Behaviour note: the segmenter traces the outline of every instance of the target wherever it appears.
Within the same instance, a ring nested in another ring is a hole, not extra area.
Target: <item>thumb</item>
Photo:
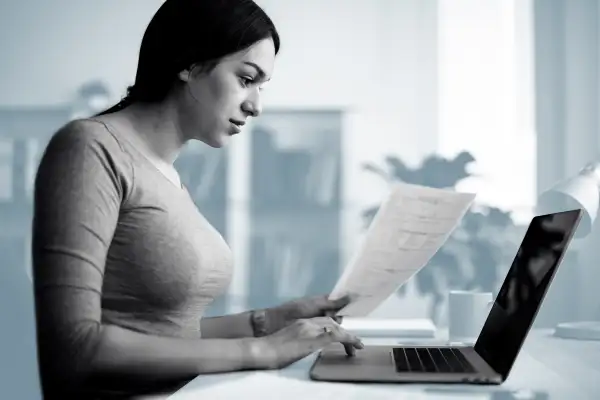
[[[341,324],[342,322],[343,317],[338,315],[336,315],[338,310],[336,309],[337,310],[333,310],[325,311],[325,316],[328,317],[332,318],[336,323]]]
[[[347,294],[339,298],[332,300],[329,301],[330,309],[332,310],[336,310],[336,311],[344,307],[349,304],[351,300],[351,296]]]

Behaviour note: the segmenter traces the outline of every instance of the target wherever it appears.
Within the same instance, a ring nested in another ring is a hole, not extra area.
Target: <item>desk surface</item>
[[[548,330],[534,330],[530,334],[508,380],[501,386],[439,385],[370,384],[323,383],[309,380],[308,371],[315,359],[316,353],[282,370],[272,371],[244,372],[199,376],[168,399],[176,400],[209,399],[255,399],[259,400],[272,399],[322,399],[333,400],[366,398],[371,399],[458,399],[466,400],[477,399],[507,400],[512,399],[543,400],[583,400],[600,398],[600,341],[578,341],[553,337]],[[364,339],[365,344],[398,344],[400,339]]]

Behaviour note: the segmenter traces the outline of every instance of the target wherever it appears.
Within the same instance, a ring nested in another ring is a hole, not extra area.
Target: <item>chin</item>
[[[225,133],[217,134],[219,133],[212,135],[207,138],[201,138],[200,140],[209,146],[213,148],[221,148],[227,146],[229,143],[231,136]]]

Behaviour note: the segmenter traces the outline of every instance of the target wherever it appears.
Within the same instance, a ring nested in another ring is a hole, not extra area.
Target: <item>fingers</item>
[[[324,303],[321,307],[324,311],[324,315],[332,318],[338,323],[342,324],[342,316],[337,316],[336,314],[347,305],[351,302],[351,295],[346,295],[337,299],[331,300],[326,297],[323,298]]]
[[[347,344],[343,344],[347,356],[352,357],[356,355],[356,349],[353,345]]]
[[[351,299],[351,295],[345,295],[341,297],[333,300],[327,298],[327,303],[325,308],[330,311],[337,311],[341,309],[350,303]]]
[[[343,343],[345,350],[347,355],[351,357],[354,356],[356,352],[353,344],[349,344]],[[328,316],[334,320],[337,324],[341,324],[343,320],[343,316],[335,316],[335,312],[328,312],[327,315]]]
[[[346,354],[351,357],[356,354],[356,349],[362,349],[364,346],[359,338],[345,330],[331,318],[325,317],[317,317],[309,319],[300,319],[275,334],[268,336],[265,340],[271,343],[267,345],[274,350],[275,354],[273,364],[275,368],[282,368],[305,357],[310,354],[323,348],[332,343],[336,342],[341,343],[344,347]]]
[[[327,311],[325,314],[325,316],[333,319],[336,323],[341,324],[343,320],[343,316],[340,316],[336,315],[336,312],[338,311]]]
[[[351,300],[351,296],[348,294],[334,300],[333,301],[335,305],[335,306],[340,308],[344,307],[349,304]]]
[[[325,318],[323,319],[315,319],[315,329],[318,329],[317,340],[322,346],[335,342],[339,342],[343,344],[348,356],[355,356],[355,349],[360,349],[364,348],[362,341],[356,336],[343,329],[340,325],[330,318]]]

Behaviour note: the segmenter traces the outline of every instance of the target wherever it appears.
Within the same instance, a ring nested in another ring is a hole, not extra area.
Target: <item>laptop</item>
[[[356,351],[356,356],[348,357],[340,343],[330,345],[320,351],[309,372],[310,379],[321,381],[397,383],[424,383],[501,384],[506,380],[535,319],[542,302],[560,264],[582,216],[580,209],[566,211],[537,216],[532,219],[488,316],[474,345],[451,346],[413,345],[382,346],[372,345]]]

